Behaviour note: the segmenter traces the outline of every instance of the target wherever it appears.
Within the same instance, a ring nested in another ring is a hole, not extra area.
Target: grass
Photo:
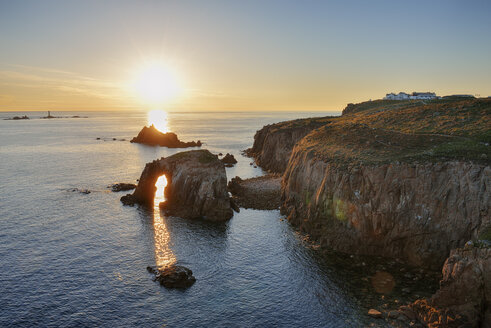
[[[306,151],[311,151],[314,156],[323,160],[343,164],[357,162],[372,164],[398,161],[407,162],[462,160],[478,162],[489,165],[491,157],[491,99],[448,98],[429,101],[395,101],[379,100],[349,105],[341,117],[328,117],[289,121],[278,124],[275,128],[279,130],[302,126],[314,127],[313,131],[298,143]]]
[[[216,161],[218,161],[218,157],[207,150],[205,149],[201,149],[203,150],[195,150],[180,152],[173,155],[168,158],[178,160],[189,158],[196,158],[200,163],[205,164],[210,163]]]

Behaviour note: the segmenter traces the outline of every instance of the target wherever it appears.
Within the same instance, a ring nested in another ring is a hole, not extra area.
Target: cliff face
[[[487,328],[491,327],[491,248],[485,248],[465,247],[467,248],[453,250],[442,268],[443,278],[440,283],[440,289],[429,299],[419,300],[408,306],[401,307],[400,312],[424,323],[431,327],[480,327]]]
[[[257,164],[266,170],[276,173],[282,173],[286,168],[294,145],[314,129],[323,125],[328,118],[315,120],[313,119],[298,120],[268,125],[257,131],[254,137],[254,142],[253,147],[247,150],[248,154],[255,158]]]
[[[285,122],[265,127],[256,134],[252,150],[261,166],[278,171],[285,167],[282,183],[282,212],[287,215],[292,223],[325,245],[344,252],[377,255],[404,259],[412,264],[440,268],[451,249],[463,246],[465,242],[476,237],[485,226],[491,223],[491,169],[489,163],[491,156],[489,121],[491,113],[491,99],[441,101],[419,102],[376,101],[348,106],[343,116]]]
[[[168,183],[164,191],[166,200],[159,205],[167,214],[185,218],[204,218],[211,221],[229,220],[233,215],[227,188],[227,180],[224,165],[218,158],[207,150],[193,150],[195,151],[182,152],[166,158],[162,158],[146,164],[134,193],[121,197],[122,202],[130,205],[136,203],[149,206],[153,205],[156,190],[155,183],[160,176],[165,175]]]
[[[481,229],[491,222],[489,210],[491,181],[491,168],[487,166],[463,162],[413,164],[403,163],[364,166],[356,165],[343,167],[317,158],[313,152],[301,147],[295,147],[282,181],[282,211],[295,226],[310,234],[324,245],[349,253],[370,254],[404,259],[412,264],[430,266],[439,268],[452,249],[460,246],[478,234]]]

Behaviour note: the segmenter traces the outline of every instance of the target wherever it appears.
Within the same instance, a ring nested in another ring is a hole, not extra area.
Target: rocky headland
[[[477,260],[475,253],[452,251],[463,247],[469,241],[483,244],[481,234],[491,226],[491,167],[491,99],[441,99],[430,101],[395,101],[381,100],[349,105],[340,117],[327,117],[290,121],[266,126],[255,134],[253,147],[246,152],[264,169],[282,174],[281,197],[281,210],[292,224],[322,246],[351,254],[380,256],[401,260],[416,267],[441,268],[445,261],[443,280],[445,284],[449,263],[481,263],[479,268],[489,262]],[[470,327],[484,326],[482,318],[476,321],[469,317],[485,318],[489,307],[486,301],[474,301],[464,297],[457,301],[456,306],[442,302],[444,297],[434,296],[428,306],[439,306],[439,312],[448,310],[471,322]],[[479,283],[454,285],[447,290],[458,289],[461,295],[474,295]],[[420,306],[413,319],[422,324],[431,326],[424,306]],[[489,270],[481,270],[484,281],[489,280]],[[486,256],[490,250],[481,250],[479,257]],[[465,310],[466,306],[478,310],[474,312]]]
[[[153,146],[158,146],[172,148],[178,148],[199,147],[202,145],[201,141],[184,142],[178,139],[177,134],[172,132],[164,133],[160,131],[152,124],[151,126],[147,127],[143,127],[139,134],[130,141],[132,143],[138,143]]]
[[[164,192],[166,201],[160,203],[160,207],[166,214],[183,218],[202,218],[212,221],[222,221],[230,219],[233,215],[231,200],[228,194],[226,174],[224,164],[214,155],[207,150],[193,150],[179,153],[174,155],[147,163],[141,175],[134,193],[122,197],[121,201],[126,205],[140,204],[147,206],[153,206],[156,190],[155,183],[160,176],[165,175],[167,180],[167,185]]]

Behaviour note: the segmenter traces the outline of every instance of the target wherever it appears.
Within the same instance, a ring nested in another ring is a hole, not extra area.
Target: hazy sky
[[[459,93],[491,95],[491,1],[366,1],[317,1],[311,0],[299,1],[204,1],[50,1],[0,0],[0,110],[85,110],[144,109],[150,105],[127,89],[139,68],[147,61],[159,61],[172,68],[179,76],[183,90],[179,96],[165,104],[165,110],[340,110],[346,103],[381,98],[388,92],[434,91],[441,95]]]

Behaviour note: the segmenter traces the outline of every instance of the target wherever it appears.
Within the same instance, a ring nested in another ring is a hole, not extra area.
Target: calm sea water
[[[218,224],[163,217],[158,212],[123,206],[118,199],[125,193],[111,193],[106,186],[118,182],[135,182],[147,162],[180,151],[128,143],[149,120],[145,112],[71,113],[57,113],[53,115],[81,115],[89,118],[34,119],[21,121],[0,121],[0,326],[41,327],[93,327],[97,326],[118,327],[146,326],[151,327],[319,327],[363,326],[367,317],[349,286],[349,277],[307,246],[277,211],[241,210],[228,223]],[[237,175],[246,178],[264,174],[261,169],[250,166],[250,159],[241,156],[240,151],[252,145],[254,132],[266,124],[300,117],[329,115],[333,113],[170,113],[165,117],[157,112],[150,117],[152,122],[176,132],[183,141],[200,139],[211,152],[233,153],[240,163],[226,171],[229,179]],[[188,290],[168,290],[153,282],[145,267],[163,261],[174,261],[192,269],[198,281]],[[0,118],[26,114],[32,118],[39,117],[42,113],[0,113]],[[75,192],[71,188],[88,189],[90,194]]]

